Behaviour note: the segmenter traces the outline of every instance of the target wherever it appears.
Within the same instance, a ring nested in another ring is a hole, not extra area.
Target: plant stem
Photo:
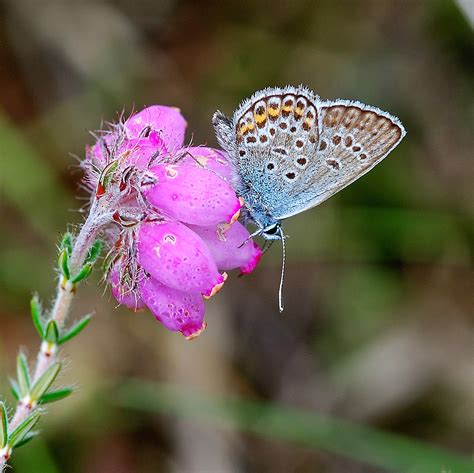
[[[103,226],[111,222],[111,216],[107,206],[94,199],[87,218],[81,227],[74,241],[71,255],[69,259],[71,274],[76,274],[82,266],[90,248],[95,241]],[[48,317],[57,323],[59,328],[64,328],[77,287],[60,275],[55,299]],[[32,381],[33,385],[58,358],[58,345],[43,341],[38,352],[36,364]],[[12,432],[19,425],[38,407],[36,403],[32,403],[25,399],[20,399],[15,410],[13,417],[9,424],[9,431]],[[0,472],[4,471],[11,452],[0,455]]]

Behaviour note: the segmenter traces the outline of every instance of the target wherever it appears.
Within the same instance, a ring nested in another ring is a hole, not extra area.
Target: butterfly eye
[[[273,224],[267,227],[263,230],[263,235],[266,236],[274,236],[280,233],[280,226],[277,222],[276,224]]]

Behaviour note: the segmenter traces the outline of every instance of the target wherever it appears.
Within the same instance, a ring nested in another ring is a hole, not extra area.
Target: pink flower
[[[136,311],[147,307],[160,322],[170,330],[180,332],[188,339],[194,338],[206,328],[204,299],[212,297],[221,289],[228,277],[224,271],[239,268],[242,274],[252,272],[263,252],[250,238],[249,232],[237,221],[242,203],[231,186],[233,168],[224,153],[207,147],[184,147],[185,121],[178,109],[164,106],[153,106],[143,110],[100,136],[96,144],[88,149],[85,165],[88,186],[95,191],[95,195],[111,213],[115,226],[108,231],[106,237],[111,247],[107,260],[109,269],[108,278],[114,298],[121,304]]]

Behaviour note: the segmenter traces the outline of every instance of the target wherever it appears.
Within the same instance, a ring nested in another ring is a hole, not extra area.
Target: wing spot
[[[301,157],[297,159],[297,163],[302,166],[305,166],[307,162],[307,159],[303,157]]]
[[[346,147],[350,147],[352,145],[353,141],[351,136],[346,136],[344,140],[344,144]]]
[[[266,167],[268,171],[269,170],[270,171],[274,169],[275,167],[274,163],[270,162],[269,162]]]
[[[269,131],[272,136],[274,136],[276,132],[275,128],[270,128]]]
[[[322,151],[326,149],[327,147],[327,142],[323,140],[320,143],[319,150]]]
[[[337,146],[341,141],[341,136],[337,135],[334,135],[332,139],[333,144]]]
[[[285,129],[287,128],[287,124],[284,122],[283,122],[279,124],[279,126],[281,129]]]
[[[290,173],[286,173],[286,177],[290,180],[294,180],[296,176],[297,175],[293,172],[288,172]]]
[[[359,159],[363,160],[367,158],[367,155],[365,153],[361,153],[359,156]]]
[[[304,146],[304,142],[301,140],[297,140],[296,143],[296,147],[301,148]]]
[[[252,136],[250,136],[246,138],[247,143],[256,143],[257,140],[256,137]]]
[[[297,129],[294,125],[293,127],[290,128],[290,132],[295,133]]]
[[[361,147],[357,145],[352,147],[352,151],[357,152],[361,150]]]
[[[279,154],[286,155],[287,155],[287,151],[283,148],[274,148],[272,151]]]
[[[259,139],[261,143],[265,143],[269,140],[268,139],[267,135],[261,135]]]
[[[339,164],[336,160],[332,159],[328,159],[326,162],[331,168],[335,170],[339,170],[340,169],[340,165]]]
[[[246,152],[244,150],[240,150],[239,153],[240,156],[242,157],[246,155]]]

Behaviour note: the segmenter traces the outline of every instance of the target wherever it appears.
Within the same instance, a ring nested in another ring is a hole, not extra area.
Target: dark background
[[[399,147],[372,172],[324,204],[286,222],[288,256],[284,316],[277,312],[277,288],[282,258],[276,243],[253,274],[242,279],[233,274],[222,292],[208,304],[208,330],[192,344],[156,323],[149,313],[134,314],[117,308],[99,281],[100,275],[81,289],[73,313],[76,318],[95,309],[93,324],[65,348],[67,369],[60,383],[79,387],[73,397],[51,406],[41,424],[42,435],[14,454],[14,473],[97,472],[302,472],[345,473],[397,471],[395,463],[374,461],[343,424],[332,441],[315,436],[315,446],[290,417],[281,436],[262,417],[257,430],[220,424],[226,409],[216,416],[192,405],[198,395],[212,406],[215,399],[253,399],[281,410],[288,407],[370,428],[370,432],[399,434],[412,446],[421,441],[437,451],[470,455],[474,431],[473,404],[472,228],[468,219],[472,212],[473,34],[474,2],[470,0],[257,1],[201,2],[165,0],[114,1],[4,0],[0,3],[0,151],[1,161],[0,322],[0,387],[9,403],[7,374],[13,374],[16,351],[21,344],[34,358],[38,344],[28,312],[30,294],[37,289],[46,303],[54,296],[56,243],[68,224],[80,223],[83,193],[78,187],[81,175],[71,154],[83,157],[85,144],[93,142],[87,131],[148,104],[178,105],[189,122],[187,139],[216,146],[209,117],[218,108],[229,114],[250,93],[267,85],[306,84],[324,98],[352,98],[397,114],[409,132]],[[392,436],[386,436],[383,444],[399,459],[406,454]],[[348,449],[336,447],[338,435],[348,437]],[[433,473],[455,471],[437,462]],[[378,449],[367,436],[367,450]],[[414,454],[426,461],[425,449]]]

